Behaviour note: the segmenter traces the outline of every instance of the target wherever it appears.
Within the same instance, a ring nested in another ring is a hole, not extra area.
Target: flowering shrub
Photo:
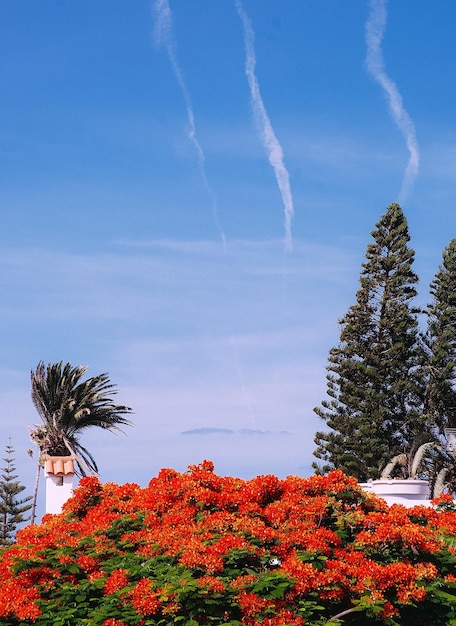
[[[0,552],[0,625],[106,626],[157,625],[291,626],[351,624],[422,625],[456,625],[456,512],[445,499],[437,508],[391,506],[360,489],[355,480],[335,471],[327,475],[302,478],[291,476],[282,481],[270,475],[244,480],[216,475],[210,462],[206,461],[182,474],[166,468],[144,488],[134,485],[100,484],[96,478],[84,478],[60,515],[46,515],[41,524],[19,531],[16,544]]]

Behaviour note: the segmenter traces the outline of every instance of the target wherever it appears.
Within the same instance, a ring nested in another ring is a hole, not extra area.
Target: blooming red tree
[[[46,516],[41,525],[31,526],[19,532],[16,544],[0,553],[0,626],[33,624],[113,626],[182,624],[188,626],[209,625],[254,626],[317,626],[342,624],[437,625],[456,624],[456,546],[456,513],[445,499],[437,508],[416,507],[409,510],[397,505],[392,507],[361,490],[355,480],[335,471],[325,476],[277,478],[269,475],[247,480],[215,475],[212,463],[206,461],[183,474],[166,468],[143,489],[136,485],[100,484],[96,478],[84,478],[60,515]]]

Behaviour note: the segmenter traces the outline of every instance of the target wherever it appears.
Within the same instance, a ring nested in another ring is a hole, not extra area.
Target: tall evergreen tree
[[[430,481],[432,493],[437,494],[443,488],[455,494],[456,490],[456,458],[454,452],[445,445],[445,428],[456,428],[456,239],[452,239],[444,250],[442,256],[442,262],[430,286],[431,301],[427,308],[427,328],[422,337],[421,381],[422,385],[422,410],[426,425],[426,431],[439,445],[432,447],[429,451],[427,461],[427,476]]]
[[[427,328],[423,338],[423,413],[430,428],[434,433],[436,437],[443,437],[445,427],[456,428],[456,247],[456,239],[452,239],[442,254],[442,263],[430,286],[430,293],[432,300],[427,309]]]
[[[379,476],[381,470],[391,457],[403,451],[412,440],[420,427],[419,396],[416,373],[417,367],[418,333],[417,312],[411,304],[416,292],[417,275],[413,272],[414,252],[408,245],[410,240],[407,221],[399,205],[394,203],[389,206],[371,234],[374,241],[368,245],[360,277],[360,287],[356,294],[356,302],[339,322],[341,329],[339,346],[330,349],[327,379],[327,393],[329,397],[315,411],[331,431],[316,433],[315,440],[317,447],[313,455],[324,461],[323,467],[314,462],[314,467],[318,472],[338,468],[362,481]]]
[[[1,470],[0,479],[0,546],[4,546],[11,545],[14,541],[15,532],[18,525],[28,519],[25,515],[31,508],[31,502],[32,496],[28,496],[22,499],[18,497],[26,488],[17,481],[18,476],[15,474],[14,457],[13,459],[14,449],[10,442],[5,448],[6,456],[4,459],[6,466]]]

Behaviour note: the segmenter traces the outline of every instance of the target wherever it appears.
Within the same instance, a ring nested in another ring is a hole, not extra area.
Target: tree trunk
[[[32,503],[31,514],[31,519],[30,524],[34,524],[35,522],[36,512],[36,508],[38,493],[39,481],[41,468],[40,457],[38,460],[34,490]]]

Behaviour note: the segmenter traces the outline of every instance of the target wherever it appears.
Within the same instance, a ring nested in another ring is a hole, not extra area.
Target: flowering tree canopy
[[[217,476],[208,460],[184,473],[164,468],[144,489],[135,484],[102,484],[94,477],[84,478],[60,515],[47,515],[40,524],[19,531],[16,544],[0,551],[0,625],[107,626],[151,625],[300,626],[333,626],[337,624],[456,625],[456,514],[451,503],[443,498],[436,508],[391,506],[360,489],[356,481],[337,470],[327,475],[304,478],[293,476],[280,480],[271,474],[247,480]]]

